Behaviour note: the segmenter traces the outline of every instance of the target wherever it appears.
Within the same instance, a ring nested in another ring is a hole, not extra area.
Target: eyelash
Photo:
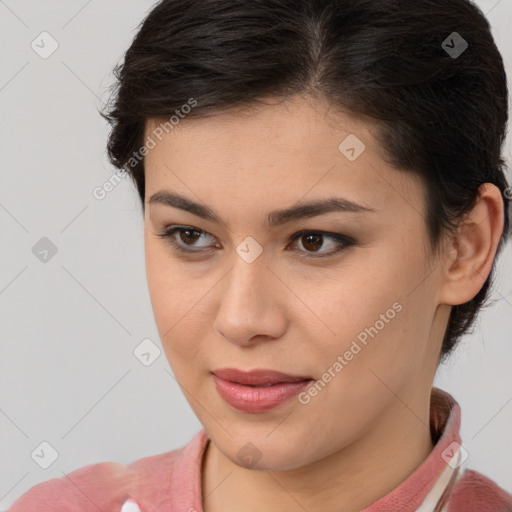
[[[290,244],[303,237],[309,235],[321,235],[338,243],[342,246],[341,247],[329,253],[318,256],[314,254],[299,250],[300,253],[306,253],[300,256],[302,257],[321,258],[332,256],[355,244],[355,240],[343,234],[321,231],[307,230],[303,230],[291,236],[290,239]],[[157,237],[164,239],[177,251],[188,255],[196,253],[211,251],[211,247],[206,250],[192,250],[186,249],[178,244],[173,238],[173,234],[188,231],[198,232],[201,235],[205,234],[209,235],[208,233],[200,229],[190,226],[176,226],[170,225],[163,232],[157,233]]]

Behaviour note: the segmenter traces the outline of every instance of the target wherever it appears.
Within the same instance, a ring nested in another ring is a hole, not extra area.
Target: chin
[[[267,427],[261,436],[246,434],[238,436],[235,434],[227,441],[227,445],[217,445],[227,458],[240,467],[251,470],[268,471],[284,471],[299,468],[308,463],[307,455],[304,451],[302,443],[296,442],[289,438],[284,439],[274,433],[269,436],[269,431]]]

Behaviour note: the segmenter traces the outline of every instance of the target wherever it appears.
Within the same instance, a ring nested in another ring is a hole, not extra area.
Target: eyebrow
[[[322,199],[283,209],[271,211],[268,215],[267,220],[269,227],[274,227],[298,220],[317,216],[333,212],[371,212],[375,213],[380,211],[343,198],[337,197],[329,197],[331,198]],[[183,210],[209,221],[226,224],[212,209],[207,206],[193,201],[183,196],[163,190],[153,194],[148,201],[148,204],[159,204]]]

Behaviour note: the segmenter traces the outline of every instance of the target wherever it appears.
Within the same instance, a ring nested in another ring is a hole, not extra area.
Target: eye
[[[157,234],[157,236],[167,240],[172,247],[181,252],[188,253],[199,252],[201,251],[187,249],[187,247],[203,248],[206,246],[193,246],[192,244],[206,232],[195,227],[183,226],[170,226],[162,232]],[[179,233],[179,237],[184,243],[184,245],[180,245],[175,238],[175,233]]]
[[[315,258],[331,256],[356,243],[353,239],[343,234],[309,230],[304,230],[293,235],[290,239],[291,244],[299,240],[305,251],[301,250],[294,250],[300,254],[300,257],[310,257]],[[206,245],[192,245],[205,236],[212,236],[202,230],[191,226],[169,226],[162,232],[157,234],[157,236],[164,239],[174,248],[180,252],[189,254],[211,251],[213,247]],[[332,249],[328,252],[320,251],[326,245],[324,240],[330,240]],[[179,241],[176,240],[176,234],[178,234]],[[214,246],[219,248],[219,243]],[[320,254],[318,257],[316,253]]]
[[[325,257],[333,255],[342,251],[355,243],[353,239],[343,234],[320,231],[304,230],[292,236],[291,242],[300,241],[301,245],[306,249],[306,253],[300,255],[306,257]],[[325,253],[320,252],[320,256],[315,255],[321,248],[325,246],[324,241],[330,239],[333,249]]]

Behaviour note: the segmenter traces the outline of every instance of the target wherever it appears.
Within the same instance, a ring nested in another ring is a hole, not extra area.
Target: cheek
[[[402,372],[405,362],[421,358],[429,331],[432,296],[429,280],[425,278],[422,253],[401,260],[397,255],[382,251],[378,256],[375,252],[371,257],[372,261],[361,259],[351,269],[345,268],[331,279],[324,281],[324,287],[312,288],[308,296],[308,303],[322,321],[322,331],[327,334],[322,340],[317,354],[324,365],[331,366],[338,356],[345,354],[350,366],[363,366],[367,369],[371,364]]]
[[[145,255],[146,275],[149,293],[156,321],[160,325],[165,320],[167,316],[172,314],[175,309],[176,301],[177,296],[181,287],[180,278],[178,273],[172,272],[172,268],[169,258],[161,248],[161,243],[149,240],[145,246]]]
[[[343,427],[345,435],[354,435],[368,427],[371,421],[395,400],[391,390],[400,390],[413,378],[421,364],[422,352],[421,328],[413,321],[417,313],[413,298],[404,296],[409,292],[406,286],[397,282],[393,273],[381,273],[370,274],[366,272],[363,276],[370,281],[365,288],[363,279],[353,273],[344,280],[343,286],[333,285],[323,294],[329,296],[331,300],[324,301],[319,309],[321,318],[335,333],[322,329],[329,334],[324,337],[318,336],[318,344],[311,355],[317,372],[316,377],[319,381],[314,388],[307,391],[310,396],[302,396],[309,416],[316,423],[322,417],[326,431],[332,431],[333,436],[340,436],[340,423],[350,410],[350,421]],[[325,416],[325,409],[333,412]]]
[[[199,290],[195,290],[190,278],[183,266],[179,265],[175,259],[170,256],[162,245],[161,241],[155,241],[147,240],[145,248],[145,260],[148,289],[154,317],[163,347],[168,357],[174,353],[184,356],[193,349],[194,328],[197,324],[191,321],[195,314],[195,310],[201,310],[200,300],[202,295]]]

